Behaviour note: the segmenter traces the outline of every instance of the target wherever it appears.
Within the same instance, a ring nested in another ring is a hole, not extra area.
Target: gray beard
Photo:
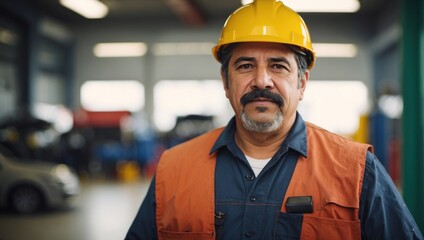
[[[240,114],[243,125],[248,131],[256,132],[261,133],[268,133],[276,131],[280,126],[282,124],[283,118],[284,120],[283,115],[281,111],[278,111],[276,118],[269,122],[257,122],[251,119],[247,113],[243,110],[242,110],[241,114]]]

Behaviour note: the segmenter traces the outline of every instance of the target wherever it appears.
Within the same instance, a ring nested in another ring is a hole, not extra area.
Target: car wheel
[[[32,213],[38,211],[42,206],[42,196],[39,190],[36,188],[32,186],[28,185],[21,185],[23,186],[16,187],[11,193],[10,198],[10,202],[11,206],[16,212],[21,213]]]

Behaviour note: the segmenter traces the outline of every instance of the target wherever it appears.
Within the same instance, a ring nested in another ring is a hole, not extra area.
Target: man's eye
[[[239,66],[238,65],[237,69],[244,70],[253,68],[253,65],[249,64],[243,64]]]
[[[275,64],[271,66],[273,69],[283,70],[284,69],[289,69],[285,66],[280,64]]]

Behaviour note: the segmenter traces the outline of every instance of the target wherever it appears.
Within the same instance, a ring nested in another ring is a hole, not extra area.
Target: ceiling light
[[[356,12],[360,9],[360,4],[358,0],[301,0],[303,1],[295,0],[282,0],[283,3],[297,12]],[[242,0],[242,5],[247,4],[253,2],[253,0]]]
[[[100,57],[139,57],[145,55],[147,51],[147,47],[145,43],[141,42],[124,42],[120,43],[100,43],[96,44],[93,50],[95,56]]]
[[[153,46],[153,54],[157,56],[183,55],[210,55],[211,51],[211,48],[216,44],[209,42],[182,42],[178,43],[170,42],[168,43],[158,43]]]
[[[313,44],[313,48],[316,53],[317,58],[318,57],[337,58],[352,58],[356,56],[357,54],[357,49],[356,45],[352,44],[347,44],[319,43],[315,43],[317,44]]]
[[[92,19],[102,18],[106,16],[108,12],[108,7],[104,4],[101,2],[97,0],[60,0],[60,3],[64,6],[87,18]]]

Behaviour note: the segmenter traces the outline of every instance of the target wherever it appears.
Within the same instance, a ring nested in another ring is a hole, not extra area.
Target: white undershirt
[[[250,165],[256,177],[259,175],[259,174],[270,160],[271,160],[271,158],[263,159],[257,159],[250,157],[246,155],[246,158]]]

